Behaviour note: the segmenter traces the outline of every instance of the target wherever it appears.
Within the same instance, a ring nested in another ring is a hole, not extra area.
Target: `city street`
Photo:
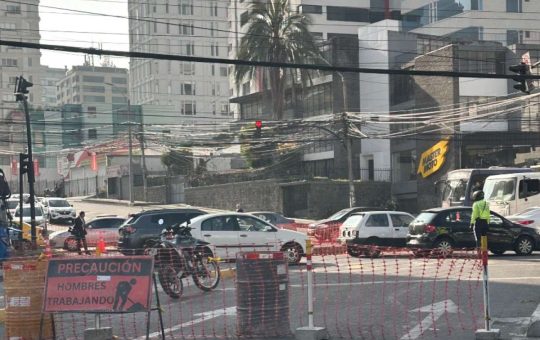
[[[469,254],[455,252],[453,258],[444,259],[414,258],[406,253],[386,254],[379,259],[353,258],[346,255],[314,256],[314,283],[315,326],[326,326],[333,338],[398,339],[434,338],[447,339],[474,339],[474,329],[483,328],[481,267]],[[518,257],[508,251],[507,255],[490,257],[490,286],[492,327],[501,329],[504,339],[517,338],[525,334],[530,316],[539,308],[540,297],[537,293],[540,282],[540,254],[527,257]],[[184,295],[178,300],[171,299],[159,289],[161,302],[163,306],[164,326],[171,338],[212,336],[236,338],[236,321],[237,291],[235,279],[223,279],[215,291],[204,293],[195,287],[191,281],[185,280]],[[289,267],[289,290],[290,326],[292,330],[307,324],[307,279],[304,259],[302,265]],[[122,316],[102,315],[102,324],[113,327],[115,333],[121,338],[135,338],[144,336],[146,317],[144,312]],[[77,315],[65,314],[56,316],[59,338],[80,338],[82,329],[94,325],[93,315]],[[88,220],[103,213],[122,215],[140,210],[140,207],[130,207],[87,203],[73,200],[74,207],[87,211]],[[151,318],[150,328],[154,338],[158,337],[159,323],[155,310]],[[224,268],[235,264],[223,264]]]

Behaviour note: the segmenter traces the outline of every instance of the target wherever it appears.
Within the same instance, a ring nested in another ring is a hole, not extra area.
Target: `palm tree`
[[[267,1],[253,2],[250,8],[247,33],[242,37],[239,48],[238,58],[242,60],[273,62],[299,63],[318,62],[324,60],[313,36],[307,27],[311,24],[310,18],[304,14],[292,12],[289,0],[269,0]],[[282,120],[284,111],[284,102],[286,77],[287,73],[285,69],[276,67],[266,67],[262,73],[263,82],[266,86],[268,80],[271,96],[273,113],[276,120]],[[235,80],[238,88],[245,78],[252,80],[258,67],[250,66],[236,66],[235,71]],[[294,86],[294,81],[300,76],[303,82],[310,78],[306,70],[288,69]]]

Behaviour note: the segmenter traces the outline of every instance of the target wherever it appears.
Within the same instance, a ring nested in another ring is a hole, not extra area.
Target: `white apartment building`
[[[195,0],[128,0],[129,15],[130,51],[204,57],[227,58],[229,24],[228,19],[228,0],[199,1]],[[130,62],[130,92],[133,104],[168,106],[173,106],[177,112],[176,120],[199,122],[222,122],[233,118],[228,103],[229,93],[228,69],[227,65],[132,58]]]

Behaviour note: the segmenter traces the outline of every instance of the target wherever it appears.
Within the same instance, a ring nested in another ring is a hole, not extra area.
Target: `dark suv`
[[[469,226],[472,212],[472,207],[453,207],[451,208],[438,208],[422,211],[409,226],[409,233],[407,237],[407,246],[413,249],[414,253],[422,253],[429,249],[435,249],[441,254],[449,254],[453,248],[476,248],[474,233]],[[540,235],[537,229],[514,223],[495,213],[491,212],[490,222],[488,232],[488,248],[493,253],[499,255],[508,250],[513,250],[519,255],[528,255],[540,246]]]
[[[206,212],[196,209],[190,208],[182,209],[165,209],[144,211],[131,215],[129,219],[118,229],[119,233],[118,248],[120,252],[126,255],[142,254],[145,247],[149,240],[159,240],[160,231],[168,226],[178,223],[182,223],[195,217],[201,215],[206,214]]]

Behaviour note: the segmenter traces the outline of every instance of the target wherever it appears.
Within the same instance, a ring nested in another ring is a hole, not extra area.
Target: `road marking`
[[[194,314],[193,316],[198,318],[166,329],[164,330],[166,334],[179,330],[179,329],[197,324],[222,316],[231,316],[236,315],[236,306],[232,306],[224,309],[220,309],[199,313]],[[157,337],[161,337],[161,331],[150,333],[149,338]],[[147,336],[141,336],[135,340],[145,340]]]
[[[416,339],[422,335],[425,331],[433,327],[435,322],[443,315],[446,313],[458,313],[459,310],[452,300],[448,299],[440,302],[428,305],[415,309],[414,309],[409,312],[424,312],[430,314],[424,319],[416,326],[401,338],[401,340],[410,339]]]

